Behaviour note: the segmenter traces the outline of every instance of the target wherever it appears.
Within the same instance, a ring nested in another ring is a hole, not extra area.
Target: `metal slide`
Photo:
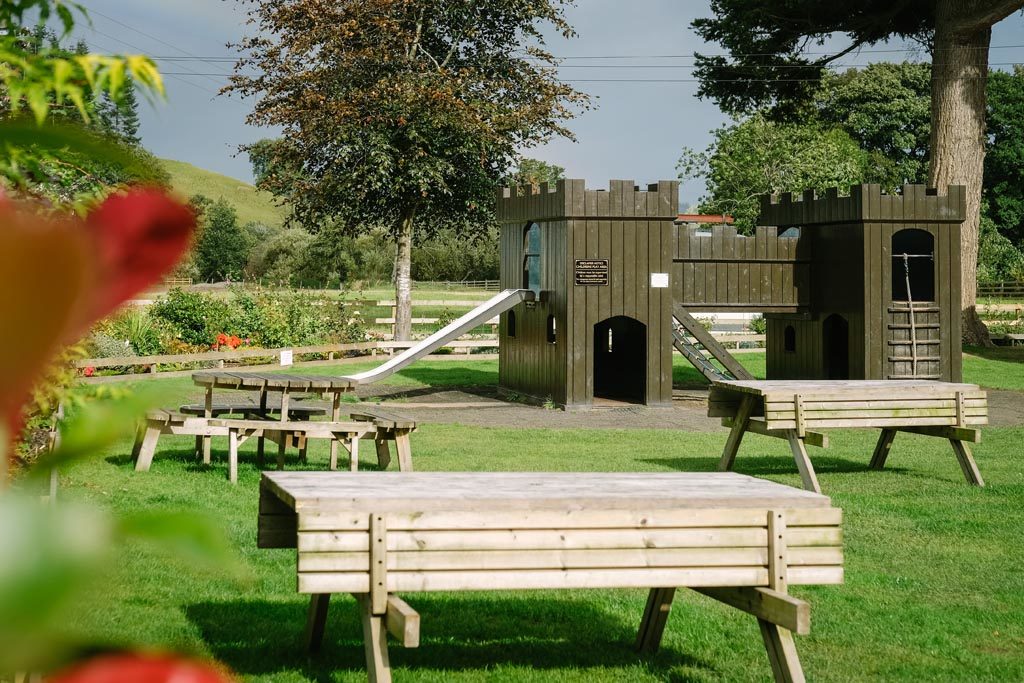
[[[681,306],[675,305],[673,312],[673,341],[676,348],[690,363],[710,381],[737,379],[754,379],[752,375],[695,319]],[[712,357],[719,362],[726,370],[720,368],[711,362]],[[711,355],[711,359],[705,352]]]
[[[533,301],[534,293],[530,290],[511,289],[503,291],[415,345],[372,370],[341,378],[360,384],[367,384],[386,378],[480,325],[524,301]]]

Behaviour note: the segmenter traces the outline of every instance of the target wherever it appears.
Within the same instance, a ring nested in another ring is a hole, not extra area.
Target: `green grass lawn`
[[[984,490],[966,486],[948,443],[904,434],[897,439],[886,472],[867,470],[875,433],[834,431],[830,450],[811,449],[824,491],[845,511],[846,584],[840,586],[792,588],[812,605],[812,634],[797,641],[809,680],[992,681],[1024,680],[1024,574],[1021,570],[1024,467],[1019,454],[1024,428],[987,429],[974,454],[988,485]],[[119,509],[188,509],[208,513],[227,532],[250,576],[245,582],[196,568],[143,547],[131,548],[97,597],[71,620],[76,628],[104,641],[173,648],[221,660],[249,681],[365,681],[361,631],[352,598],[339,595],[332,606],[323,653],[310,660],[300,646],[307,602],[295,592],[295,559],[293,550],[258,550],[255,546],[258,477],[252,444],[243,445],[238,487],[226,482],[225,445],[215,439],[214,464],[207,468],[192,461],[192,438],[164,438],[150,473],[133,473],[127,441],[63,474],[64,495],[99,501]],[[398,681],[768,681],[771,674],[754,619],[690,592],[678,595],[659,655],[642,660],[631,649],[646,594],[638,590],[417,594],[405,596],[423,617],[421,648],[390,650]],[[640,430],[544,430],[425,425],[412,437],[416,469],[428,471],[712,471],[727,434]],[[387,381],[403,385],[438,386],[495,383],[494,361],[419,363]],[[796,486],[800,483],[785,443],[750,435],[739,452],[737,471]],[[1021,378],[1020,359],[991,361],[980,358],[969,365],[968,380],[991,376],[1008,386]],[[187,379],[156,380],[172,402],[195,391]],[[328,448],[321,442],[311,447],[309,469],[324,469]],[[741,362],[763,375],[763,354],[742,354]],[[696,381],[695,373],[679,366],[676,380]],[[350,373],[362,364],[316,370]]]
[[[273,197],[269,193],[259,191],[251,184],[179,161],[163,159],[159,162],[171,176],[171,186],[178,193],[187,199],[196,194],[202,194],[213,200],[224,198],[238,213],[239,225],[244,225],[249,222],[258,222],[274,226],[282,225],[288,212],[283,208],[275,204]]]

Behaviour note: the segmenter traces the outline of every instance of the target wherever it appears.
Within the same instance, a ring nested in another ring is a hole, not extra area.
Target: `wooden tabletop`
[[[743,393],[765,396],[772,394],[784,394],[791,397],[797,393],[807,397],[819,394],[847,394],[865,397],[883,397],[890,398],[944,396],[954,396],[959,393],[972,396],[985,394],[978,385],[924,380],[717,380],[712,382],[713,387]]]
[[[755,508],[778,509],[830,507],[830,500],[827,496],[732,472],[692,473],[414,472],[369,472],[351,473],[329,472],[264,472],[262,485],[294,510],[328,509],[339,512],[411,512],[433,510],[472,510],[480,512],[518,510],[656,510],[660,509]]]
[[[343,391],[353,389],[356,383],[347,379],[334,376],[312,375],[278,374],[220,371],[203,371],[192,374],[192,379],[196,385],[211,387],[255,390],[264,389],[282,391]]]

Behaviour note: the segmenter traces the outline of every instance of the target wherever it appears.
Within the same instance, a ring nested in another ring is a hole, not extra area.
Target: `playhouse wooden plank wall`
[[[745,312],[797,312],[805,309],[810,302],[811,242],[794,237],[780,237],[775,227],[757,227],[754,237],[739,235],[733,226],[716,226],[712,231],[685,224],[677,227],[677,252],[674,259],[673,288],[677,302],[692,313],[735,310]]]
[[[629,180],[612,180],[608,190],[586,190],[582,180],[563,180],[553,188],[544,183],[535,191],[531,186],[506,189],[497,197],[497,217],[501,224],[500,248],[502,288],[523,288],[524,231],[533,221],[540,225],[542,238],[541,295],[536,303],[520,305],[510,313],[515,317],[515,337],[509,335],[509,313],[502,314],[499,373],[501,387],[569,406],[591,404],[594,396],[594,324],[616,316],[626,316],[646,324],[645,404],[669,403],[671,399],[671,313],[674,291],[669,287],[651,287],[651,273],[671,273],[675,242],[673,221],[678,212],[678,182],[665,180],[642,191]],[[574,278],[577,259],[607,260],[608,284],[604,285],[578,285]],[[548,316],[554,316],[555,343],[548,343]]]

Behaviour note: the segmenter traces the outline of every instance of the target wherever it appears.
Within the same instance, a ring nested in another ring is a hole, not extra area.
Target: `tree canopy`
[[[776,117],[797,116],[821,80],[827,66],[851,51],[895,37],[915,40],[930,48],[932,63],[931,82],[929,184],[940,188],[950,184],[963,184],[967,190],[967,217],[962,230],[962,303],[965,339],[971,343],[991,343],[974,307],[985,136],[985,90],[992,25],[1024,6],[1023,0],[856,0],[837,5],[824,0],[711,0],[712,17],[694,20],[693,27],[705,41],[723,46],[727,55],[697,55],[695,73],[700,80],[699,95],[713,99],[726,111],[734,113],[767,106]],[[814,54],[814,47],[820,48],[838,36],[846,36],[846,46],[824,54]]]
[[[444,4],[422,0],[341,0],[327,4],[316,0],[246,0],[256,34],[238,45],[244,53],[228,91],[257,98],[249,123],[281,127],[282,142],[274,151],[282,167],[295,170],[284,177],[264,176],[263,187],[289,199],[300,222],[341,216],[350,227],[391,225],[397,242],[398,335],[409,335],[408,280],[413,221],[429,231],[448,226],[467,228],[486,223],[495,187],[518,150],[557,135],[571,135],[561,123],[588,99],[559,80],[553,69],[554,58],[544,49],[542,28],[549,25],[567,37],[573,34],[561,11],[567,0],[453,0]]]

